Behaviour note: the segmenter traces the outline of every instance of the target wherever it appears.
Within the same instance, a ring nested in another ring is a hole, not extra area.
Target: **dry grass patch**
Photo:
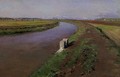
[[[95,24],[91,24],[94,25],[96,27],[97,27],[103,30],[104,33],[112,40],[118,45],[120,46],[120,26],[113,26],[109,25]]]

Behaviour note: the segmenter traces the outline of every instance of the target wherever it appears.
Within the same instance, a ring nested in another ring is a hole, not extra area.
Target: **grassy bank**
[[[79,69],[81,69],[83,74],[87,74],[92,71],[95,65],[97,53],[97,49],[95,45],[91,44],[88,43],[92,40],[88,39],[84,39],[82,40],[81,40],[75,48],[71,51],[70,50],[71,54],[70,52],[71,55],[72,53],[71,58],[66,64],[65,67],[70,68],[75,66],[80,63],[81,63],[81,67],[83,67]]]
[[[118,26],[105,25],[97,24],[92,24],[95,26],[99,28],[112,40],[118,45],[120,46],[120,35],[119,37],[120,33],[120,27]]]
[[[70,35],[69,42],[73,42],[79,40],[79,37],[84,33],[86,29],[84,25],[85,24],[79,21],[66,21],[66,22],[76,25],[78,28],[77,32],[71,36]]]
[[[102,33],[104,37],[108,39],[109,43],[108,41],[109,45],[109,50],[112,52],[116,53],[118,55],[118,59],[117,62],[120,63],[120,35],[119,37],[120,33],[120,27],[118,26],[105,25],[99,24],[91,24],[94,25],[96,27],[97,27],[98,30]]]
[[[68,51],[70,50],[65,50],[59,54],[56,54],[51,57],[43,66],[32,74],[31,77],[54,77],[59,74],[59,73],[61,70],[60,65],[61,67],[61,63],[65,60],[68,55],[73,54],[71,57],[71,61],[70,59],[66,65],[66,67],[70,67],[69,68],[73,67],[76,63],[76,61],[80,59],[80,54],[81,56],[83,55],[87,55],[86,57],[84,56],[84,61],[82,65],[83,65],[83,69],[84,73],[87,73],[91,71],[93,66],[94,66],[94,63],[96,59],[96,53],[94,49],[95,49],[93,45],[87,45],[88,41],[89,40],[84,39],[86,40],[80,40],[82,41],[78,43],[80,44],[74,48],[75,49]],[[85,32],[86,28],[84,27],[84,23],[83,23],[79,21],[66,21],[73,24],[77,26],[78,28],[77,32],[70,37],[69,40],[70,42],[77,41],[78,41],[80,36]],[[85,50],[88,49],[87,51]]]
[[[18,21],[12,20],[6,20],[4,21],[0,20],[0,35],[9,34],[23,33],[27,32],[40,31],[41,31],[55,27],[57,24],[58,26],[58,22],[50,20],[33,20],[35,21],[31,20],[27,20],[29,21],[23,20],[25,21],[20,21],[16,20]]]
[[[56,54],[52,57],[39,69],[33,73],[30,77],[53,77],[57,74],[55,73],[60,70],[60,65],[61,63],[68,53],[66,52],[61,52],[60,54]]]
[[[75,26],[76,24],[78,28],[78,32],[77,30],[76,34],[72,35],[69,39],[70,42],[77,41],[78,43],[79,44],[75,47],[73,48],[75,49],[70,50],[66,50],[66,52],[69,52],[68,55],[71,54],[72,54],[71,57],[71,59],[66,63],[65,67],[67,68],[71,68],[77,64],[78,61],[79,63],[79,60],[82,64],[82,71],[85,75],[86,74],[92,71],[94,67],[96,59],[97,51],[97,49],[95,45],[89,44],[88,43],[92,40],[90,39],[85,39],[79,40],[79,38],[80,38],[82,34],[84,34],[87,28],[88,27],[84,27],[87,25],[80,21],[69,21],[67,22],[74,24]]]

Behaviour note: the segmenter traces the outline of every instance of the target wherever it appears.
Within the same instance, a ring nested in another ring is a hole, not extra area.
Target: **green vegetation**
[[[84,56],[83,69],[83,73],[86,74],[87,74],[94,70],[95,66],[95,64],[97,57],[97,50],[95,45],[84,45],[82,48],[82,56]]]
[[[33,77],[54,77],[56,73],[56,72],[60,71],[60,66],[61,62],[65,59],[68,54],[66,50],[58,54],[56,54],[51,58],[37,71],[30,76]],[[80,28],[80,26],[79,22],[77,23],[76,24],[71,21],[68,22],[75,24],[76,26],[77,24],[78,29],[76,33],[69,38],[70,42],[75,41],[77,40],[80,35],[85,31],[83,29],[85,28]]]
[[[77,64],[77,62],[80,62],[82,66],[82,71],[85,75],[86,74],[90,72],[94,69],[94,64],[95,66],[97,52],[96,47],[97,46],[88,44],[90,40],[91,39],[83,39],[85,40],[81,40],[79,44],[80,45],[76,45],[78,46],[76,47],[72,50],[70,54],[72,54],[71,57],[70,61],[66,64],[67,65],[65,66],[70,68]]]
[[[84,60],[82,66],[83,64],[83,72],[86,73],[90,72],[93,68],[94,66],[94,64],[96,60],[96,56],[97,52],[96,54],[96,49],[94,45],[90,45],[86,44],[90,41],[87,39],[84,40],[80,40],[82,41],[78,43],[80,44],[77,46],[72,50],[70,50],[70,53],[68,50],[64,50],[64,51],[58,54],[56,54],[51,58],[39,69],[34,73],[30,76],[33,77],[55,77],[57,72],[61,71],[60,70],[60,66],[61,64],[67,56],[68,55],[72,54],[71,59],[66,65],[66,67],[71,67],[69,68],[73,67],[74,64],[75,66],[76,60],[77,62],[80,58],[81,59],[82,55],[87,55],[85,56],[83,56],[82,60],[83,58]],[[77,32],[69,38],[70,42],[77,41],[81,35],[85,32],[85,27],[80,25],[84,25],[82,22],[78,21],[67,21],[70,23],[75,24],[78,28]]]
[[[70,42],[77,41],[79,39],[80,35],[82,35],[85,31],[86,30],[83,23],[79,21],[66,21],[77,26],[78,28],[78,29],[76,33],[74,35],[70,36],[69,41]],[[82,25],[82,26],[81,27],[81,25]]]
[[[85,74],[91,72],[93,69],[95,64],[97,52],[96,47],[95,45],[91,45],[87,43],[91,40],[89,39],[83,39],[85,40],[80,40],[79,44],[72,50],[69,51],[65,51],[70,53],[68,54],[72,54],[71,57],[70,61],[66,64],[66,67],[70,67],[69,68],[74,66],[79,60],[84,59],[82,66],[83,72]],[[85,33],[86,27],[85,29],[85,24],[83,22],[77,21],[66,21],[75,25],[77,25],[78,29],[76,33],[69,38],[70,43],[71,42],[74,41],[78,41],[80,36],[84,33]]]
[[[8,26],[6,27],[10,26],[8,27],[12,26],[10,27],[15,26],[27,26],[40,25],[41,26],[46,24],[50,24],[54,23],[54,21],[48,20],[26,20],[22,21],[16,20],[17,21],[13,20],[6,20],[4,21],[0,20],[0,28],[2,26],[3,27]]]
[[[56,73],[56,72],[60,70],[60,65],[64,58],[66,57],[67,53],[68,52],[60,52],[62,53],[56,54],[45,63],[40,69],[30,76],[33,77],[54,77]]]
[[[36,20],[32,21],[34,20],[28,20],[20,21],[16,20],[18,21],[12,20],[3,20],[5,21],[1,20],[0,23],[0,35],[9,34],[23,33],[26,32],[38,31],[42,31],[47,29],[55,27],[57,24],[58,26],[58,22],[57,21],[45,20]]]

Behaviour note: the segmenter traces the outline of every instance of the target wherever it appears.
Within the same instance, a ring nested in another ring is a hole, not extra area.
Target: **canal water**
[[[0,77],[29,77],[29,75],[42,65],[44,64],[44,62],[48,60],[50,56],[52,56],[59,48],[59,41],[64,38],[67,37],[68,37],[74,33],[77,29],[77,27],[73,25],[68,23],[60,22],[59,26],[56,27],[45,31],[39,32],[33,32],[22,34],[14,35],[10,35],[0,36]]]

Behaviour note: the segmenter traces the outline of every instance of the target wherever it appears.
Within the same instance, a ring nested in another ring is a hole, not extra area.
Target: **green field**
[[[11,34],[21,33],[30,32],[37,31],[41,31],[52,28],[58,25],[58,22],[57,21],[47,20],[0,20],[0,35]]]
[[[41,26],[46,24],[50,24],[54,23],[54,21],[46,20],[27,20],[29,21],[25,20],[23,21],[15,20],[17,21],[13,20],[4,20],[6,21],[0,20],[0,28],[1,26],[5,27],[8,26],[6,27],[10,26],[8,27],[19,26],[27,26],[40,25]]]

